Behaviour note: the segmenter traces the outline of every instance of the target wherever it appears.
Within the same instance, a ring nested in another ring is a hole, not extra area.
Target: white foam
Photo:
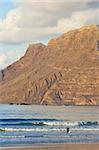
[[[75,128],[71,130],[83,131],[99,131],[99,128],[77,128],[75,129]]]
[[[59,121],[61,122],[56,121],[58,122],[54,121],[56,122],[43,122],[43,124],[50,126],[77,126],[78,124],[78,122],[67,122]]]
[[[63,129],[55,128],[50,129],[42,128],[41,129],[37,128],[36,129],[32,128],[33,129],[29,128],[0,128],[2,131],[11,132],[15,132],[13,131],[17,132],[21,132],[28,131],[26,132],[36,131],[41,132],[46,131],[44,132],[49,131],[67,131],[67,129]]]
[[[25,136],[10,136],[6,135],[8,136],[0,136],[0,138],[25,138]]]
[[[54,131],[61,132],[59,131],[63,132],[66,131],[67,133],[67,128],[0,128],[0,130],[8,132],[30,132],[34,131],[37,132],[41,132]],[[99,131],[99,128],[70,128],[70,131]]]

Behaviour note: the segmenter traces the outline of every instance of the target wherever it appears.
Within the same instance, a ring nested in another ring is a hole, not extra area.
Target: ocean
[[[0,147],[24,146],[39,145],[47,144],[66,143],[99,143],[99,107],[97,106],[48,106],[28,105],[9,105],[1,104],[0,107]],[[67,128],[69,129],[69,133],[67,133]]]

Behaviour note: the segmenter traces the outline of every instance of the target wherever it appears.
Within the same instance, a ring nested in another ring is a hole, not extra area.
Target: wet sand
[[[40,146],[27,147],[19,148],[0,148],[2,150],[99,150],[99,144],[57,144],[59,145],[54,145]]]

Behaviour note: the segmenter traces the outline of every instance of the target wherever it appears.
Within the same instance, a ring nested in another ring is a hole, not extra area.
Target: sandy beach
[[[17,148],[18,147],[14,148],[0,148],[0,149],[5,150],[99,150],[99,144],[61,144],[63,145],[59,144],[61,145],[54,145],[40,146],[27,147]]]

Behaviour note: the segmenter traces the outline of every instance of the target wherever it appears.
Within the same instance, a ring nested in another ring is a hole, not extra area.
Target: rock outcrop
[[[81,28],[77,30],[70,31],[57,38],[50,41],[47,46],[40,43],[32,45],[29,45],[25,55],[18,61],[9,66],[0,72],[0,103],[7,103],[28,104],[61,105],[99,105],[99,26],[94,25],[90,25]]]

